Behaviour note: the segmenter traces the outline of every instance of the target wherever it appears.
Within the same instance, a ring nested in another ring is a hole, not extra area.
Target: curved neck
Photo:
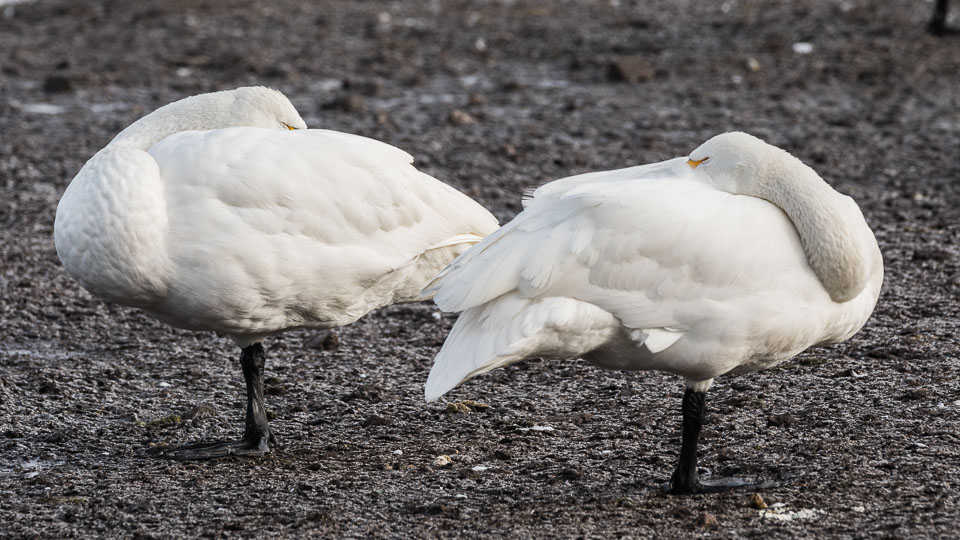
[[[758,195],[781,208],[793,223],[799,235],[808,263],[834,302],[844,302],[857,296],[867,284],[870,270],[868,246],[863,241],[866,223],[857,205],[849,198],[837,192],[819,177],[815,171],[788,153],[779,160],[774,160],[760,173],[762,178]]]
[[[141,118],[119,133],[110,143],[134,147],[144,150],[166,137],[179,132],[195,130],[207,130],[219,127],[227,127],[223,119],[228,116],[227,111],[231,104],[224,91],[189,97],[166,105]]]

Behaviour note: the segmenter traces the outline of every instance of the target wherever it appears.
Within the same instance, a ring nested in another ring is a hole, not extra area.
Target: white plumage
[[[335,327],[354,321],[369,311],[392,303],[420,300],[420,288],[459,253],[498,227],[497,219],[470,198],[412,167],[412,156],[394,147],[363,137],[324,130],[309,130],[288,100],[278,92],[262,88],[247,88],[194,96],[159,109],[130,126],[87,162],[66,190],[56,212],[55,235],[57,251],[66,269],[83,287],[105,300],[140,308],[176,327],[225,333],[242,346],[254,344],[271,334],[296,327]]]
[[[768,367],[794,356],[810,346],[846,340],[863,326],[877,301],[883,274],[881,256],[875,239],[855,203],[828,186],[814,171],[787,153],[744,133],[715,136],[688,157],[622,170],[585,174],[552,182],[534,191],[517,217],[455,260],[425,290],[444,311],[463,311],[436,358],[426,385],[426,399],[433,400],[480,373],[533,356],[568,358],[580,356],[603,368],[632,370],[660,370],[683,376],[692,391],[705,392],[716,376]]]

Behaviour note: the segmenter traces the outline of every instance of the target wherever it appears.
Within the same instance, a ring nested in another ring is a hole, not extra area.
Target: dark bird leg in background
[[[762,489],[772,487],[770,482],[753,483],[737,478],[729,478],[712,481],[700,481],[697,467],[697,448],[706,408],[705,403],[706,392],[695,392],[688,388],[685,392],[682,403],[682,423],[683,429],[681,450],[679,460],[670,482],[669,489],[673,494],[684,494],[717,492],[738,489]]]
[[[960,29],[952,28],[946,26],[946,21],[948,9],[948,0],[936,0],[933,16],[927,27],[928,32],[935,35],[960,34]]]
[[[199,443],[172,449],[166,453],[169,457],[182,460],[193,460],[217,458],[232,455],[263,455],[270,452],[270,443],[276,443],[275,437],[269,428],[266,410],[264,405],[263,378],[265,359],[263,346],[258,342],[242,349],[240,361],[246,384],[247,404],[244,436],[239,440],[210,443]]]

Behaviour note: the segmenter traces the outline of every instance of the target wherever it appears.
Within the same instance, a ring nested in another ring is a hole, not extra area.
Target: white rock
[[[760,518],[765,519],[787,522],[787,521],[812,519],[826,513],[821,509],[802,509],[794,511],[786,509],[787,505],[784,503],[776,503],[771,505],[768,509],[759,510]]]

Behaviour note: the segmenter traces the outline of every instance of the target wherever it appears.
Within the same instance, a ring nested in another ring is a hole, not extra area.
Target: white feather
[[[222,332],[245,344],[289,328],[309,326],[333,327],[352,322],[371,310],[395,302],[418,300],[421,286],[454,257],[497,227],[496,218],[468,197],[412,167],[412,156],[383,142],[328,130],[286,129],[305,126],[288,101],[276,92],[240,90],[189,98],[163,108],[137,122],[92,158],[71,183],[58,206],[55,228],[56,249],[69,273],[91,292],[109,301],[140,307],[174,326]]]
[[[716,137],[714,161],[736,172],[755,165],[755,173],[745,178],[703,165],[694,170],[685,157],[640,167],[582,175],[555,181],[536,190],[526,201],[522,213],[452,262],[425,288],[444,311],[464,311],[437,357],[425,391],[431,400],[474,375],[529,356],[583,357],[599,366],[621,369],[655,369],[680,374],[695,386],[727,372],[756,369],[777,363],[817,343],[845,340],[863,326],[877,299],[882,278],[882,261],[877,244],[858,209],[790,155],[742,133]],[[844,276],[863,276],[862,282],[837,280],[847,290],[829,291],[808,258],[809,252],[854,266]],[[774,203],[749,193],[753,188],[802,211],[791,217]],[[557,305],[568,307],[562,316],[548,309]],[[808,231],[831,230],[824,240]],[[720,147],[732,138],[741,146]],[[836,302],[831,296],[846,296],[850,299]]]

